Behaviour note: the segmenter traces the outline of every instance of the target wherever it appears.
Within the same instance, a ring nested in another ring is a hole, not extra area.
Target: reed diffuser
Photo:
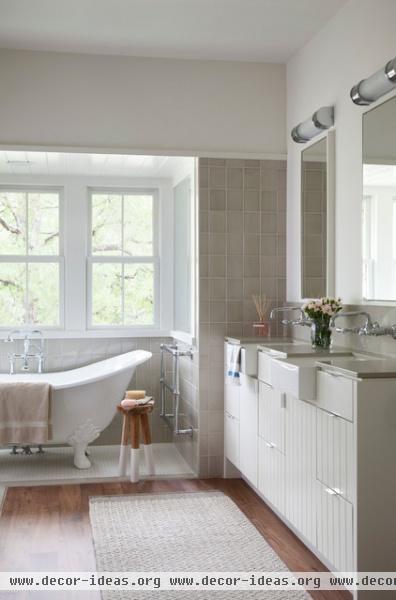
[[[258,321],[253,323],[253,328],[255,335],[263,337],[269,336],[270,330],[268,318],[268,314],[270,307],[270,301],[265,294],[253,294],[252,297],[257,313],[258,317]]]

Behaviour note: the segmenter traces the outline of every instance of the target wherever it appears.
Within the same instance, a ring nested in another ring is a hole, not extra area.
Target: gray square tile
[[[208,167],[204,166],[200,166],[199,169],[199,187],[202,188],[208,188],[209,186],[209,172]]]
[[[237,190],[229,189],[227,192],[227,210],[242,210],[243,208],[243,191],[241,190]]]
[[[236,300],[241,300],[243,296],[243,284],[244,280],[241,278],[230,278],[227,282],[227,296],[229,301]]]
[[[244,212],[244,228],[245,234],[247,233],[260,234],[260,213],[256,212]]]
[[[261,231],[263,234],[272,233],[274,234],[277,233],[277,214],[275,213],[262,213],[261,216]]]
[[[232,233],[227,235],[227,252],[229,255],[234,254],[243,254],[243,241],[244,237],[242,233]]]
[[[225,190],[219,189],[210,189],[210,210],[214,211],[218,211],[218,210],[222,211],[226,210],[226,195]]]
[[[244,191],[244,210],[247,211],[259,211],[260,209],[260,191],[258,190],[248,190],[250,189]]]
[[[227,211],[227,232],[230,234],[237,234],[243,232],[243,220],[241,211]]]
[[[260,277],[260,272],[259,255],[246,255],[244,258],[244,277]]]
[[[260,252],[260,235],[258,234],[245,234],[244,239],[244,253],[247,255],[258,255]]]
[[[244,168],[244,188],[249,189],[260,190],[260,168]]]
[[[211,255],[209,258],[209,277],[226,277],[226,255]]]
[[[225,176],[226,174],[226,169],[223,167],[209,167],[209,188],[224,189],[226,180]]]
[[[262,211],[273,212],[277,210],[277,192],[275,191],[270,191],[266,190],[266,191],[261,192],[261,209]]]
[[[227,234],[223,233],[212,233],[209,237],[209,249],[211,254],[221,254],[225,255],[227,252]]]
[[[242,189],[243,187],[243,169],[239,168],[227,168],[227,188],[230,189]]]
[[[239,255],[229,255],[227,262],[227,274],[228,278],[239,278],[243,277],[243,257]]]
[[[209,211],[209,229],[210,233],[226,233],[226,215],[225,211]]]

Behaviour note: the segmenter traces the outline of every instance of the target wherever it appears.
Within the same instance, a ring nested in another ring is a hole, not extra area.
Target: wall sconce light
[[[334,106],[329,106],[318,109],[311,118],[299,124],[292,129],[291,135],[294,141],[298,143],[305,143],[317,135],[330,128],[334,123]]]
[[[388,92],[396,88],[396,57],[387,63],[384,68],[379,70],[368,78],[364,79],[354,86],[352,88],[350,94],[351,98],[356,105],[368,105],[375,101]]]

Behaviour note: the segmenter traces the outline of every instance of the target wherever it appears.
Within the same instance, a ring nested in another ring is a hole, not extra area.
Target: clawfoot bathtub
[[[145,362],[151,357],[151,353],[143,350],[136,350],[86,366],[63,372],[35,373],[0,374],[0,382],[10,382],[45,381],[51,384],[53,389],[52,412],[53,435],[50,444],[62,444],[66,443],[72,446],[74,450],[74,466],[80,469],[86,469],[92,466],[86,453],[87,447],[111,422],[116,412],[116,404],[120,402],[137,366]]]

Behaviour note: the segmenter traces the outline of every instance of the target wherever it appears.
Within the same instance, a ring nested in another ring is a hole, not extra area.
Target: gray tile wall
[[[225,335],[252,335],[252,324],[257,318],[251,295],[255,293],[266,293],[273,307],[285,301],[286,252],[286,161],[269,161],[202,158],[199,162],[199,219],[200,223],[199,278],[199,366],[199,470],[201,477],[222,475],[223,457],[223,344]]]

